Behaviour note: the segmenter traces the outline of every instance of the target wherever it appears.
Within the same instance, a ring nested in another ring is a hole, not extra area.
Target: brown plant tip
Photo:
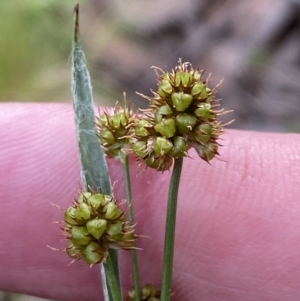
[[[79,37],[80,32],[79,29],[79,3],[77,3],[74,8],[74,41],[77,42]]]
[[[74,12],[78,17],[79,11],[79,3],[77,3],[74,8]]]

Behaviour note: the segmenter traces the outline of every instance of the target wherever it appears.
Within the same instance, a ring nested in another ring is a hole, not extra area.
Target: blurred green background
[[[157,0],[81,0],[80,5],[80,19],[81,37],[92,79],[95,100],[97,104],[110,105],[123,98],[122,91],[126,92],[129,100],[137,107],[146,107],[145,100],[135,94],[135,90],[150,95],[150,88],[155,88],[156,80],[151,66],[159,66],[163,68],[172,69],[180,58],[206,71],[206,75],[212,72],[212,86],[216,85],[221,79],[226,78],[218,93],[224,107],[236,111],[231,116],[237,120],[231,127],[265,131],[300,132],[300,2],[295,0],[278,1],[268,0],[239,1],[229,0],[167,0],[163,1]],[[0,102],[71,102],[70,84],[71,66],[70,60],[74,0],[2,0],[0,7]],[[11,295],[2,294],[0,300],[11,300]]]
[[[24,0],[8,1],[1,1],[0,12],[1,37],[0,56],[0,101],[63,101],[67,95],[69,99],[69,93],[67,93],[68,85],[69,68],[68,58],[70,51],[70,37],[72,25],[72,18],[70,12],[74,2],[67,0],[62,1],[56,0],[49,1],[43,0]]]
[[[159,66],[163,68],[172,69],[180,58],[206,71],[206,75],[212,72],[212,87],[224,78],[224,83],[219,90],[218,96],[223,99],[223,107],[234,110],[235,123],[231,127],[264,131],[300,132],[300,126],[300,70],[300,2],[295,0],[280,1],[266,0],[243,1],[225,0],[188,0],[184,1],[174,0],[147,0],[143,1],[133,0],[81,0],[80,8],[81,37],[92,79],[95,100],[98,104],[109,105],[122,98],[122,91],[126,92],[129,100],[137,107],[145,107],[147,103],[134,93],[138,91],[150,95],[150,88],[155,88],[156,80],[151,66]],[[66,0],[3,0],[0,7],[1,42],[0,51],[0,101],[45,102],[71,102],[70,85],[70,61],[72,30],[72,16],[74,1]]]
[[[299,82],[300,72],[300,33],[300,2],[293,0],[282,1],[260,0],[249,1],[219,0],[210,1],[206,0],[167,0],[162,2],[158,0],[145,1],[131,0],[81,0],[80,5],[80,17],[82,40],[92,78],[95,102],[104,105],[112,104],[117,100],[122,100],[122,91],[126,92],[129,100],[137,107],[145,107],[148,103],[135,94],[135,90],[149,95],[156,82],[154,72],[149,68],[153,65],[171,69],[175,66],[179,58],[191,62],[194,66],[213,74],[212,86],[216,85],[223,77],[225,80],[218,94],[226,108],[235,109],[234,117],[236,121],[232,126],[236,128],[266,131],[300,131],[300,86]],[[66,0],[3,0],[0,7],[1,42],[0,51],[0,101],[45,102],[71,102],[70,85],[70,59],[72,32],[72,16],[74,1]]]

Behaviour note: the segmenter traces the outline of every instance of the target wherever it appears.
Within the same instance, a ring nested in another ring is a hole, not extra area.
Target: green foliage
[[[74,1],[68,0],[63,1],[57,0],[15,0],[13,1],[2,1],[0,8],[1,45],[0,50],[0,85],[1,97],[0,101],[18,100],[23,101],[46,100],[47,96],[45,92],[45,87],[49,92],[52,87],[51,80],[58,81],[62,79],[56,77],[58,72],[53,72],[53,76],[46,75],[45,71],[57,66],[62,60],[66,60],[65,66],[68,73],[68,63],[66,59],[70,54],[70,39],[72,32],[68,29],[72,28],[71,17]],[[66,20],[71,23],[66,25]]]

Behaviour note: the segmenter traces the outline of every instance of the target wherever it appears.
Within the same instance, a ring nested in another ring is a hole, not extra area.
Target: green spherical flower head
[[[134,226],[125,220],[125,214],[120,209],[115,199],[110,195],[104,195],[100,193],[91,192],[82,192],[79,196],[73,206],[69,207],[64,214],[64,231],[67,238],[67,244],[66,251],[69,256],[74,259],[81,259],[90,264],[102,263],[108,255],[108,249],[112,247],[126,250],[135,248],[135,241],[138,236],[135,233]]]
[[[131,124],[134,118],[134,114],[128,107],[126,103],[126,99],[124,99],[125,104],[124,108],[117,104],[115,106],[112,113],[104,112],[97,120],[97,130],[100,143],[106,155],[110,157],[118,157],[120,151],[128,147],[128,140],[131,133]]]
[[[143,297],[149,298],[150,297],[155,297],[157,293],[157,291],[153,285],[149,284],[148,284],[143,287],[142,288],[141,292]]]
[[[149,167],[159,170],[167,170],[167,167],[171,167],[174,158],[188,156],[188,150],[194,147],[200,158],[208,162],[218,155],[218,145],[217,141],[223,132],[221,123],[218,119],[218,116],[228,113],[222,109],[217,109],[219,106],[219,101],[215,97],[216,88],[212,89],[208,86],[210,78],[203,80],[203,71],[194,70],[191,64],[182,62],[180,59],[178,65],[170,72],[166,72],[159,68],[156,68],[158,90],[153,92],[154,97],[142,96],[150,101],[150,105],[149,109],[143,111],[143,115],[139,117],[139,124],[137,125],[133,141],[138,145],[133,147],[134,151],[139,158]]]
[[[141,300],[150,301],[159,301],[160,299],[160,291],[155,288],[152,284],[147,284],[140,288],[140,298]],[[136,293],[133,288],[132,290],[128,291],[126,301],[134,301],[135,299]]]

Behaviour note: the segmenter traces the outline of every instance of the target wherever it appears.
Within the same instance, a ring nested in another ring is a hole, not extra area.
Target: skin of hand
[[[198,158],[194,152],[190,152],[192,158],[185,158],[179,192],[173,278],[173,301],[218,300],[242,301],[255,300],[300,300],[300,138],[298,134],[274,134],[228,130],[222,137],[224,147],[220,148],[220,160],[213,160],[210,165]],[[72,106],[68,104],[9,104],[0,104],[0,201],[0,290],[18,292],[60,300],[102,300],[99,266],[90,267],[79,261],[67,266],[71,261],[65,253],[49,249],[47,245],[61,249],[65,248],[65,242],[58,224],[52,223],[63,218],[63,212],[49,203],[54,203],[66,210],[80,190],[80,174]],[[170,172],[158,173],[151,170],[143,171],[132,158],[131,167],[135,216],[137,233],[152,237],[138,239],[138,246],[144,249],[138,252],[140,267],[141,283],[149,283],[160,284],[166,201]],[[109,164],[112,182],[116,181],[113,191],[119,200],[125,196],[120,163],[110,159]],[[122,251],[120,256],[122,280],[126,288],[131,287],[130,252]]]

